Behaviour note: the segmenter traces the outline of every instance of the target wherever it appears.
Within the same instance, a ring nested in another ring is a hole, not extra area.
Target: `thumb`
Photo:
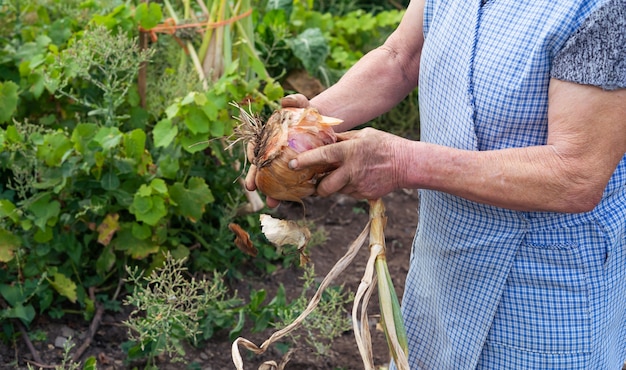
[[[309,101],[307,97],[302,94],[293,94],[285,96],[281,100],[281,106],[284,107],[301,108],[305,108],[309,106]]]

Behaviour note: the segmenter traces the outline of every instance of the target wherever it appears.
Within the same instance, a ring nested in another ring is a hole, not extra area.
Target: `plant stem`
[[[375,262],[382,323],[390,351],[396,364],[400,370],[408,370],[408,347],[405,329],[400,311],[400,306],[386,262],[384,232],[384,228],[386,224],[385,208],[382,199],[378,199],[370,201],[370,217],[371,221],[370,236],[370,248],[378,247],[379,251]]]

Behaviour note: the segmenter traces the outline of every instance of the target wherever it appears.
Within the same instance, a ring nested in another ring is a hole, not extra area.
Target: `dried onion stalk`
[[[271,115],[264,125],[261,120],[239,107],[240,113],[239,120],[241,124],[236,128],[236,134],[239,138],[253,145],[254,151],[251,161],[257,168],[255,181],[258,189],[264,194],[277,200],[301,202],[302,198],[315,194],[317,184],[324,175],[334,168],[328,166],[318,166],[300,170],[293,170],[288,167],[288,162],[301,152],[336,142],[336,136],[332,126],[340,124],[342,120],[335,118],[323,116],[314,108],[283,108],[276,111]]]

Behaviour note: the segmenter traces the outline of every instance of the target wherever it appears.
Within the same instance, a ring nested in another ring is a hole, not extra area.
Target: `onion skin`
[[[288,164],[291,159],[295,158],[298,153],[287,146],[280,155],[274,158],[270,165],[262,167],[258,167],[255,179],[257,187],[262,193],[277,200],[300,202],[302,198],[316,194],[317,183],[330,168],[310,168],[299,170],[295,170],[289,169]]]
[[[258,189],[265,195],[280,201],[290,201],[302,203],[302,198],[316,194],[317,183],[325,174],[334,169],[332,166],[319,166],[298,170],[291,170],[288,165],[290,160],[296,157],[299,152],[335,142],[336,137],[332,126],[339,124],[341,120],[320,115],[315,108],[282,108],[272,114],[266,123],[253,141],[255,145],[255,157],[252,162],[257,166],[255,181]]]

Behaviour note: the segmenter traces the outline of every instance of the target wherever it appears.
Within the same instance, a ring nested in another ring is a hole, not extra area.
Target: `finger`
[[[341,143],[335,143],[302,152],[289,162],[289,168],[296,170],[310,167],[318,165],[331,166],[336,166],[342,162],[345,156],[344,155],[345,146]]]
[[[251,162],[253,162],[253,160],[255,157],[254,151],[255,149],[255,145],[250,142],[249,142],[246,147],[246,153],[247,159]]]
[[[309,101],[307,97],[302,94],[292,94],[286,96],[281,99],[281,105],[282,107],[305,108],[309,106]]]
[[[269,208],[275,208],[279,206],[280,205],[280,201],[270,197],[266,197],[266,203]]]
[[[350,185],[348,173],[344,170],[345,169],[341,167],[336,170],[326,175],[318,185],[316,189],[318,195],[325,197],[338,192],[345,194],[349,194],[354,191]]]
[[[353,139],[358,136],[361,132],[357,130],[354,130],[350,131],[340,132],[336,133],[337,142],[349,140]]]
[[[255,176],[256,178],[257,167],[254,165],[250,165],[250,167],[246,175],[245,182],[245,186],[248,191],[253,191],[256,189]]]

